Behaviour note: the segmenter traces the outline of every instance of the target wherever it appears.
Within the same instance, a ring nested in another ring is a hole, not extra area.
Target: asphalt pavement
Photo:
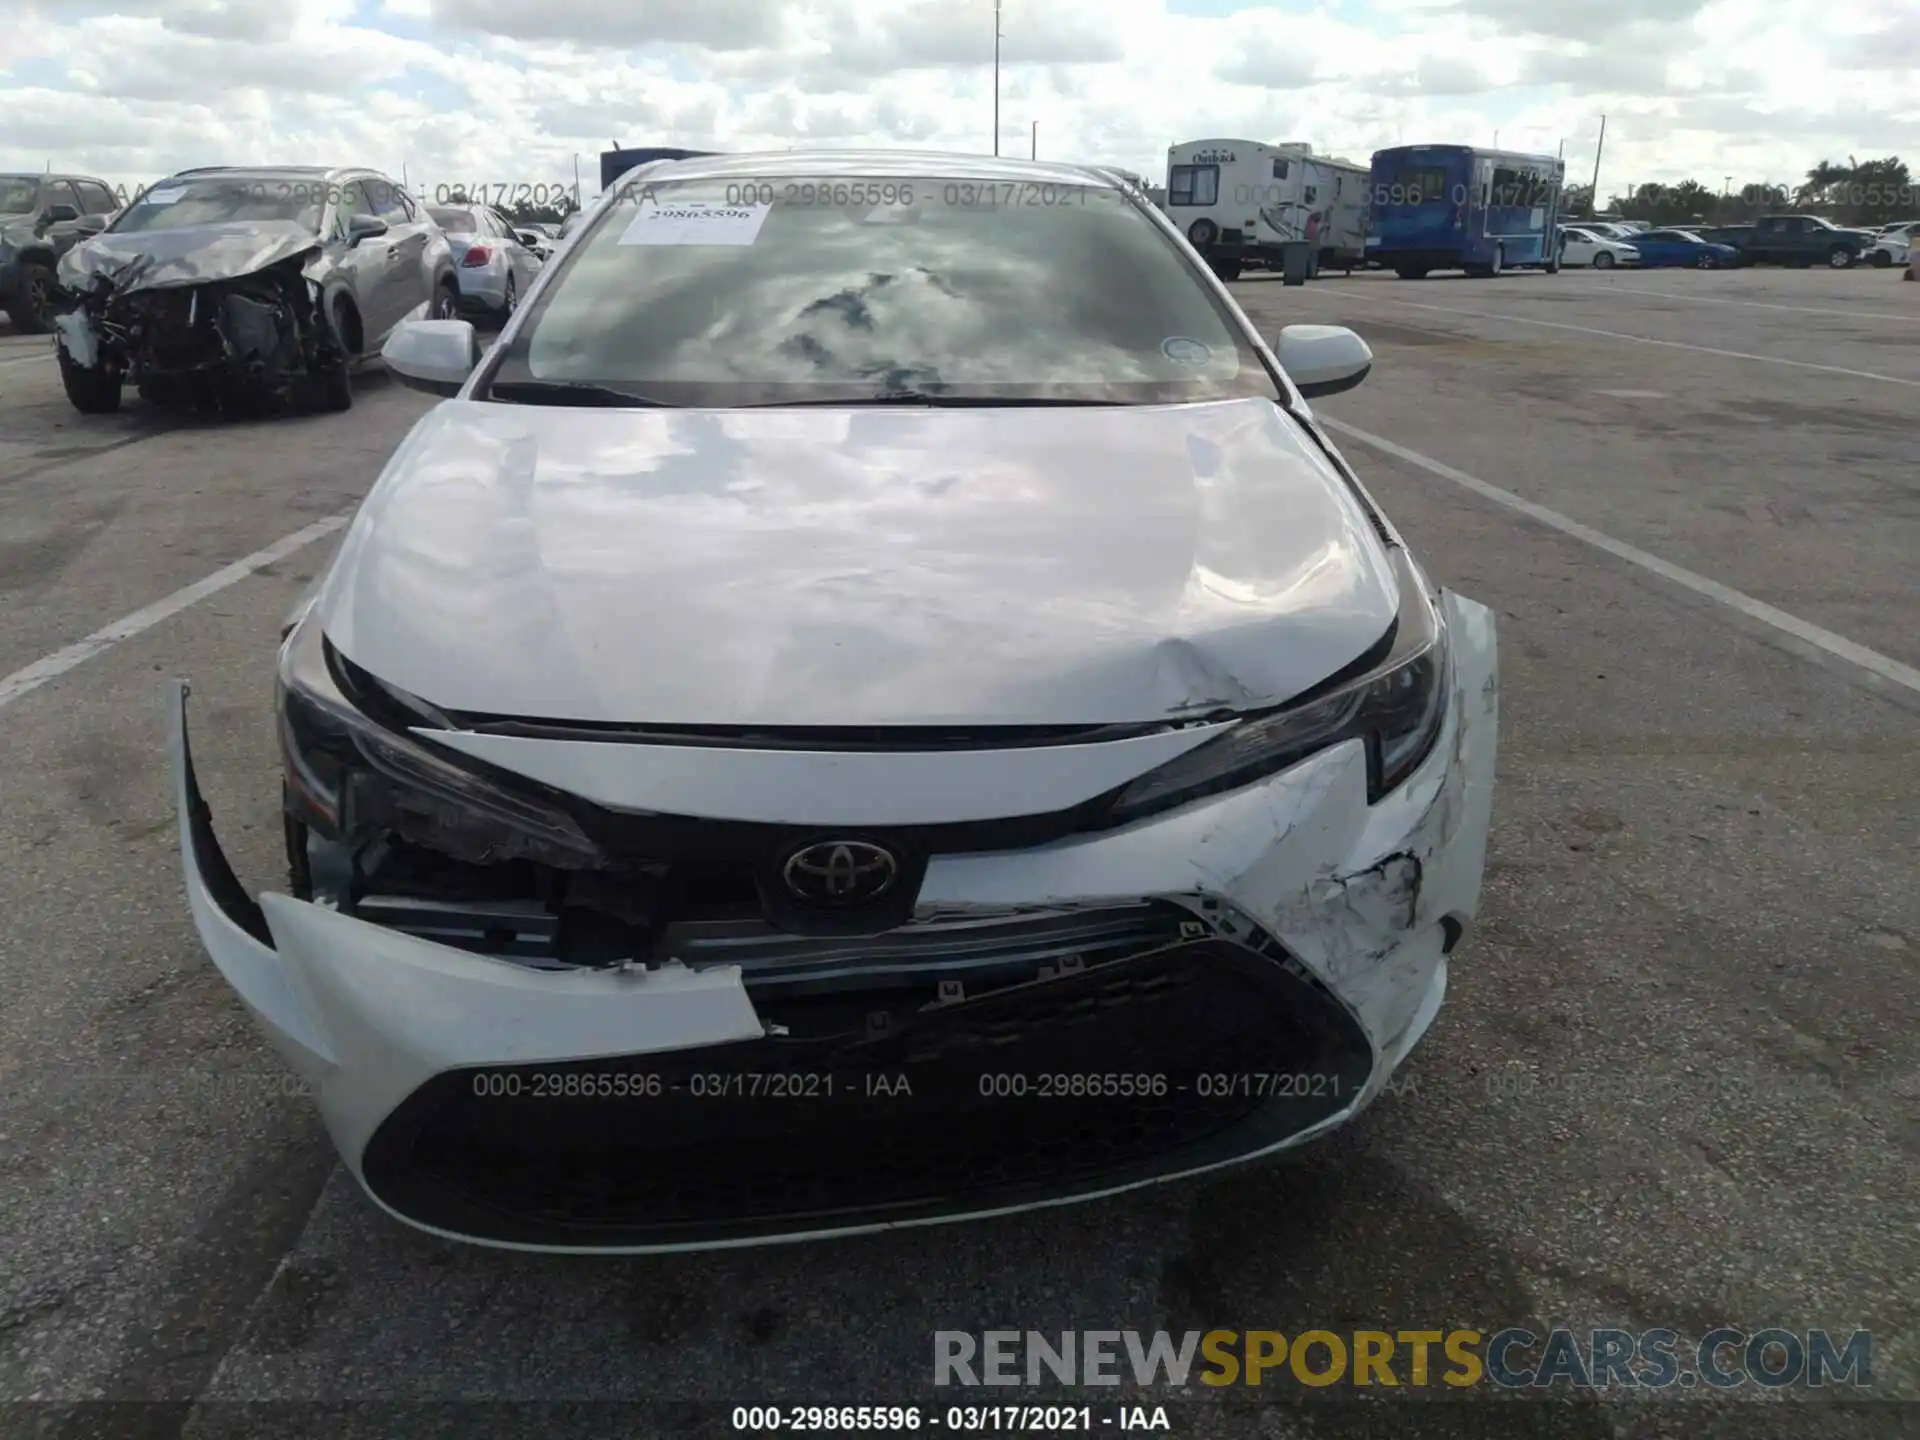
[[[1256,276],[1233,287],[1264,332],[1298,320],[1352,325],[1376,350],[1368,383],[1314,407],[1435,578],[1498,612],[1503,679],[1500,772],[1481,921],[1455,953],[1450,998],[1400,1087],[1338,1140],[1285,1164],[1024,1217],[801,1246],[616,1260],[493,1253],[418,1235],[379,1215],[343,1175],[314,1116],[202,954],[185,908],[164,763],[163,680],[191,677],[198,766],[227,850],[252,889],[282,883],[269,669],[278,627],[392,449],[432,402],[369,372],[349,414],[255,423],[183,421],[129,402],[112,418],[70,411],[44,340],[0,330],[0,1227],[0,1415],[43,1434],[550,1433],[564,1420],[628,1434],[726,1432],[732,1405],[952,1403],[931,1385],[934,1330],[1670,1328],[1694,1339],[1719,1325],[1872,1331],[1872,1386],[1845,1394],[1687,1391],[1486,1400],[1269,1394],[1165,1397],[1176,1434],[1895,1435],[1920,1427],[1920,687],[1920,328],[1920,287],[1864,270],[1515,274],[1493,281],[1333,276],[1296,289]],[[670,1407],[642,1424],[616,1401]]]

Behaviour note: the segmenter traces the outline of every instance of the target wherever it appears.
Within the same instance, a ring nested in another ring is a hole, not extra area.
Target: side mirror
[[[382,347],[381,355],[391,373],[405,386],[424,392],[445,397],[456,395],[478,363],[479,354],[473,324],[464,320],[411,320],[398,325]]]
[[[48,207],[44,214],[44,223],[48,225],[75,221],[79,219],[79,211],[74,205],[63,203],[56,203]]]
[[[1306,399],[1343,392],[1361,384],[1369,374],[1373,357],[1362,337],[1346,327],[1313,324],[1295,324],[1282,329],[1276,349],[1277,357],[1288,378]]]
[[[357,213],[348,217],[347,231],[349,248],[366,239],[386,234],[389,229],[387,222],[376,216]]]

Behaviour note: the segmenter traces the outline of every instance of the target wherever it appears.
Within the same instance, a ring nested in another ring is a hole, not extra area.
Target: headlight
[[[385,830],[454,857],[484,864],[526,858],[570,869],[596,868],[606,863],[600,851],[565,810],[519,788],[510,788],[367,715],[361,705],[378,705],[399,725],[427,720],[411,713],[410,699],[381,686],[379,694],[349,695],[317,624],[299,623],[281,648],[276,706],[290,814],[330,839],[350,839]]]
[[[1217,738],[1140,777],[1121,791],[1109,813],[1110,823],[1122,824],[1205,797],[1246,786],[1346,739],[1366,742],[1369,804],[1377,801],[1406,780],[1431,751],[1443,727],[1448,683],[1447,632],[1421,575],[1403,549],[1391,550],[1400,588],[1399,614],[1387,654],[1359,676],[1346,679],[1277,711],[1246,719]]]

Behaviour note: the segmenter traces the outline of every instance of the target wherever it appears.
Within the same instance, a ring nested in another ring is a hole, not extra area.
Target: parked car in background
[[[1790,214],[1763,217],[1757,221],[1744,253],[1750,263],[1803,267],[1818,263],[1837,269],[1853,266],[1876,239],[1870,231],[1841,227],[1822,217]]]
[[[1752,239],[1754,227],[1750,222],[1712,227],[1693,227],[1690,232],[1711,243],[1731,246],[1741,252],[1738,264],[1752,264],[1746,253]]]
[[[1887,268],[1906,263],[1916,238],[1920,236],[1920,221],[1908,221],[1881,228],[1873,244],[1862,254],[1863,260],[1877,268]]]
[[[1598,269],[1639,264],[1639,252],[1634,246],[1578,225],[1563,226],[1562,243],[1562,264],[1568,266],[1586,266]]]
[[[18,332],[34,334],[50,331],[59,297],[57,263],[73,246],[104,228],[120,203],[109,186],[96,177],[48,174],[0,174],[0,305]]]
[[[407,317],[451,317],[457,303],[452,257],[437,227],[399,186],[376,171],[354,167],[214,167],[180,172],[145,191],[100,234],[72,248],[59,264],[59,282],[78,304],[57,321],[59,365],[68,398],[83,413],[117,410],[124,381],[132,378],[146,400],[272,411],[284,408],[302,393],[325,409],[347,409],[352,403],[349,372],[355,360],[376,354],[389,333]]]
[[[1681,229],[1647,230],[1635,235],[1632,242],[1639,255],[1641,268],[1686,266],[1705,269],[1734,267],[1740,263],[1741,251],[1735,246],[1710,242],[1692,231]]]
[[[1621,222],[1600,221],[1589,219],[1573,219],[1562,221],[1565,225],[1582,229],[1601,238],[1612,240],[1625,240],[1631,233]]]
[[[514,226],[513,232],[516,239],[537,259],[543,264],[552,256],[555,243],[553,237],[541,229],[528,225]]]
[[[511,314],[541,268],[542,258],[518,236],[513,226],[493,208],[479,203],[432,205],[428,211],[446,235],[453,252],[462,308],[504,317]]]

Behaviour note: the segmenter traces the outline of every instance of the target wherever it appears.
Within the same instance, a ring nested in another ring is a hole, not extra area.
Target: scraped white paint
[[[319,520],[143,608],[114,621],[91,634],[0,679],[0,710],[108,649],[139,634],[343,527],[351,515],[342,513]]]
[[[1432,458],[1322,414],[1319,424],[1453,483],[1760,622],[1830,657],[1920,695],[1920,671],[1732,588],[1688,570]]]
[[[1575,324],[1408,301],[1389,296],[1362,293],[1359,288],[1334,287],[1328,292],[1345,298],[1392,304],[1397,306],[1597,336],[1646,345],[1745,361],[1838,375],[1920,389],[1920,380],[1775,356],[1753,354],[1677,341],[1659,339]]]
[[[1665,392],[1635,389],[1622,389],[1602,388],[1593,392],[1598,394],[1616,398],[1658,400],[1668,398]]]

